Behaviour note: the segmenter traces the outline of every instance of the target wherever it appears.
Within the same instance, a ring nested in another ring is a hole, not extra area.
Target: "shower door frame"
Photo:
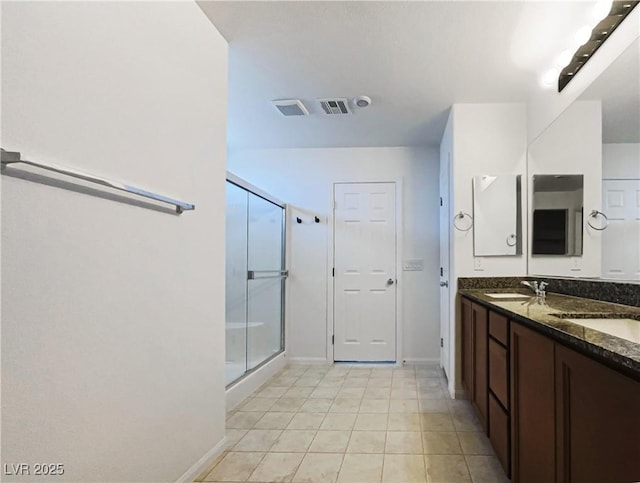
[[[226,181],[279,207],[282,209],[281,258],[282,263],[281,266],[282,270],[287,270],[286,249],[287,217],[287,204],[269,194],[241,178],[228,171],[226,173]],[[225,389],[228,389],[244,379],[249,375],[257,371],[269,362],[286,351],[285,323],[286,321],[286,276],[281,281],[281,298],[280,335],[280,350],[264,360],[251,369],[246,369],[243,374],[226,385]],[[248,349],[245,349],[245,358],[248,358]],[[247,283],[249,281],[247,273]],[[248,317],[246,322],[248,323]]]

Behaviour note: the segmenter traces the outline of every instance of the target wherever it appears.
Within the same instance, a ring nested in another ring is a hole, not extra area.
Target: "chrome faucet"
[[[535,292],[536,296],[543,298],[547,295],[545,290],[549,283],[543,281],[539,282],[535,281],[522,281],[521,284],[526,286],[530,288],[531,290]]]

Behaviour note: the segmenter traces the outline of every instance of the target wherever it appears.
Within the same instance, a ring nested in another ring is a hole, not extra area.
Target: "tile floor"
[[[498,483],[508,481],[468,401],[450,399],[446,390],[446,381],[441,370],[435,366],[378,367],[335,364],[331,366],[289,365],[270,380],[237,408],[227,414],[227,450],[195,481],[216,482],[246,481],[255,482],[354,482],[363,483],[386,482]]]

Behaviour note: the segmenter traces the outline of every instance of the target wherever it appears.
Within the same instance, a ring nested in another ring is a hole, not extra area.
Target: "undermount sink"
[[[622,316],[618,318],[604,318],[596,316],[590,317],[584,314],[574,314],[574,318],[569,314],[563,314],[560,318],[582,326],[588,328],[624,339],[633,342],[640,344],[640,321]]]
[[[518,299],[529,298],[530,296],[525,294],[517,293],[486,293],[485,295],[492,298],[500,299]]]

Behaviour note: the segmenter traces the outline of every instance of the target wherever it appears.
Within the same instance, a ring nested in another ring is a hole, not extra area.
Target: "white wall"
[[[24,158],[62,164],[196,203],[196,210],[179,215],[123,202],[123,197],[99,197],[107,188],[88,193],[71,190],[84,182],[59,183],[53,173],[13,166],[2,175],[2,463],[62,463],[66,473],[55,481],[175,481],[224,438],[224,190],[226,145],[227,45],[194,2],[2,2],[2,147],[23,152]],[[16,171],[38,173],[21,179],[8,174]],[[34,475],[24,480],[45,481]]]
[[[451,221],[458,212],[473,213],[473,202],[472,181],[474,176],[508,174],[521,176],[526,180],[526,160],[527,140],[526,109],[524,104],[454,104],[441,143],[440,154],[442,161],[451,153],[450,206]],[[455,230],[451,222],[450,228],[451,251],[449,284],[450,318],[450,361],[449,390],[452,395],[460,395],[462,391],[459,385],[460,324],[457,297],[457,277],[520,276],[526,272],[526,255],[487,257],[475,257],[473,251],[473,229],[466,232]],[[522,181],[523,194],[522,219],[526,221],[526,183]],[[523,223],[521,236],[523,240],[527,240],[527,226]]]
[[[565,88],[558,94],[557,89],[539,88],[529,99],[527,109],[529,143],[542,134],[544,130],[588,88],[594,80],[598,78],[636,39],[640,38],[640,9],[634,8],[625,20],[621,23],[607,40]],[[553,60],[549,59],[549,68]]]
[[[640,179],[640,143],[612,143],[610,144],[603,144],[603,164],[602,173],[603,179]]]
[[[529,146],[528,180],[530,192],[529,206],[533,206],[532,199],[532,177],[541,174],[580,174],[584,176],[583,256],[574,257],[543,256],[539,255],[530,257],[529,262],[528,273],[532,275],[594,277],[601,276],[601,247],[602,233],[587,227],[588,215],[592,210],[602,210],[602,111],[600,101],[576,101],[538,138]],[[530,230],[533,220],[530,216],[528,222]],[[527,253],[531,252],[529,243]]]
[[[290,271],[287,292],[287,357],[294,359],[313,361],[326,361],[328,340],[327,287],[331,268],[328,264],[330,198],[333,181],[362,181],[403,179],[404,258],[424,258],[424,271],[405,272],[398,274],[403,286],[402,306],[404,315],[403,346],[403,358],[408,361],[437,360],[439,352],[438,287],[438,155],[434,150],[413,148],[338,148],[325,149],[242,150],[229,152],[228,166],[230,171],[291,205],[288,267]],[[314,215],[320,216],[321,223],[317,224],[312,221]],[[294,223],[297,215],[304,220],[303,224]]]

